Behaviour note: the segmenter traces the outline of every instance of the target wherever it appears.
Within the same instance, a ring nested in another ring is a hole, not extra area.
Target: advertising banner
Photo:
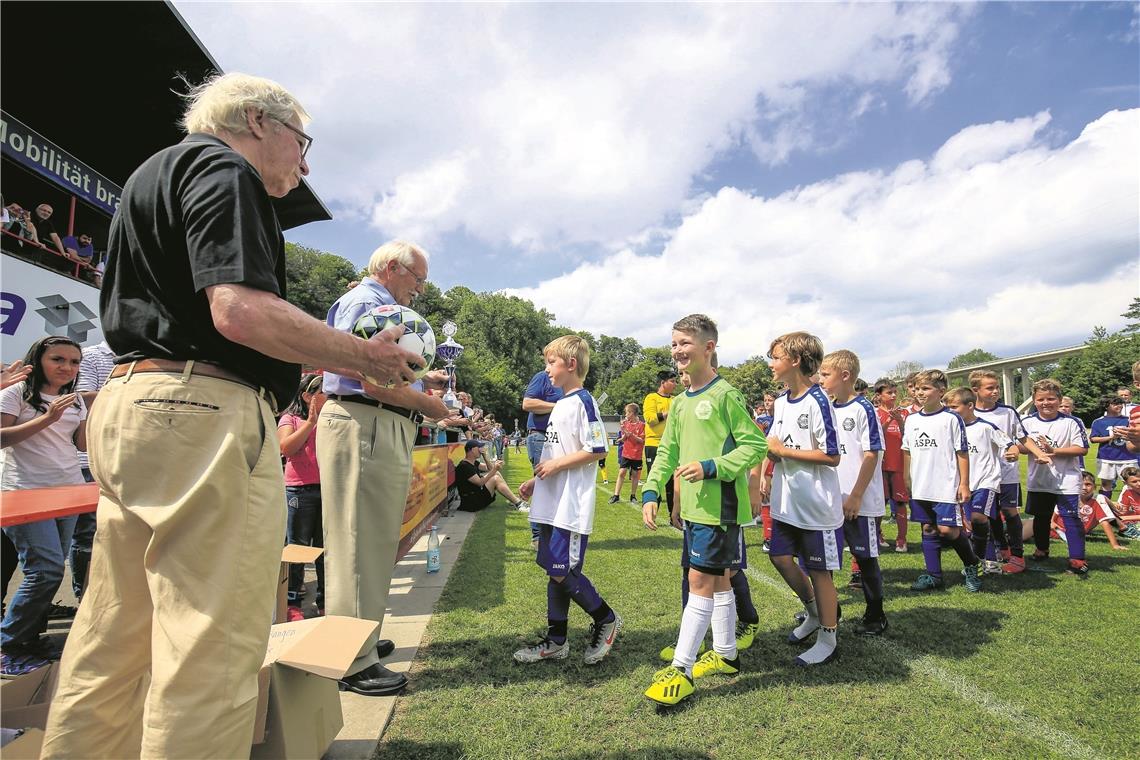
[[[419,538],[430,529],[437,513],[442,509],[447,497],[447,491],[454,478],[454,466],[463,456],[463,443],[415,447],[413,451],[413,473],[404,512],[397,555],[397,561],[406,555]]]
[[[2,288],[0,296],[0,359],[6,364],[22,358],[33,342],[47,335],[66,336],[84,346],[96,344],[103,340],[99,317],[99,290],[92,286],[5,253],[2,257]]]

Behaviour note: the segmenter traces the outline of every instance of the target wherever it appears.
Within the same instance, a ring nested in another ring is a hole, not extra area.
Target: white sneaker
[[[610,652],[617,635],[623,625],[623,619],[615,613],[614,620],[608,623],[592,623],[590,634],[590,641],[583,658],[584,663],[588,665],[597,664]]]
[[[547,638],[534,645],[522,648],[513,653],[513,658],[519,663],[533,663],[548,660],[558,660],[567,658],[570,652],[568,641],[558,645]]]
[[[520,500],[517,506],[517,511],[522,512],[530,512],[530,507],[529,502],[525,500]]]
[[[1002,574],[1003,571],[1001,563],[997,561],[983,560],[983,570],[984,574]]]

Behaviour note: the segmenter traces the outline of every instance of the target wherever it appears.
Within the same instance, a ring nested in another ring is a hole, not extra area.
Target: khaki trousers
[[[91,465],[101,491],[89,584],[64,650],[59,687],[47,723],[42,757],[248,758],[250,751],[257,695],[257,673],[264,658],[273,614],[285,519],[284,486],[271,410],[256,392],[233,382],[194,375],[136,373],[109,381],[101,393],[88,425]]]
[[[368,619],[383,623],[411,476],[416,427],[411,420],[366,404],[329,399],[322,409],[318,423],[317,456],[320,469],[325,550],[326,613]],[[357,672],[379,661],[374,648],[369,649],[354,662],[349,674]]]

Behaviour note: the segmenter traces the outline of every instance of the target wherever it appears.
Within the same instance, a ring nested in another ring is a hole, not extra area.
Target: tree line
[[[641,404],[646,394],[656,389],[658,372],[672,366],[668,346],[641,346],[634,338],[597,335],[556,324],[554,315],[524,299],[499,293],[479,293],[458,285],[444,292],[429,281],[413,306],[437,331],[437,339],[442,341],[441,324],[450,319],[460,328],[454,339],[465,347],[457,364],[459,389],[470,391],[476,403],[511,429],[515,420],[525,427],[525,415],[521,410],[521,398],[531,377],[543,368],[542,347],[559,335],[574,333],[586,339],[591,347],[591,365],[583,386],[596,397],[607,394],[601,406],[603,414],[619,414],[626,403]],[[1140,356],[1140,297],[1123,316],[1131,320],[1124,330],[1111,334],[1096,327],[1085,352],[1034,372],[1036,376],[1049,371],[1066,386],[1066,393],[1074,397],[1080,414],[1092,414],[1107,386],[1131,385],[1131,364]],[[322,321],[332,303],[346,291],[350,282],[367,276],[344,257],[286,242],[288,301]],[[757,402],[776,387],[766,360],[758,354],[736,365],[722,366],[719,372],[752,402]],[[951,358],[950,368],[999,358],[981,348]],[[889,374],[898,378],[923,367],[918,362],[903,361]]]

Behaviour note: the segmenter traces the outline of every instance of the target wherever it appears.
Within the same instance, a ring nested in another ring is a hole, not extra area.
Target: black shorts
[[[641,459],[630,459],[623,457],[619,457],[619,469],[629,469],[637,471],[641,471],[643,463]]]
[[[461,496],[460,511],[476,512],[485,508],[491,504],[495,498],[495,494],[489,491],[486,487],[482,487],[471,493]]]

